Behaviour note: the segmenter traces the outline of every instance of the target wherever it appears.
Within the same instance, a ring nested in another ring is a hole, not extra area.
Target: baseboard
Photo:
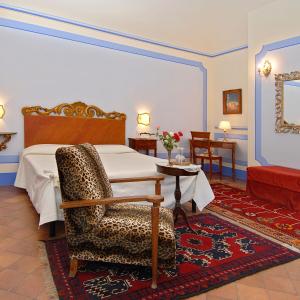
[[[0,186],[13,185],[14,185],[15,180],[16,176],[16,173],[0,173]]]

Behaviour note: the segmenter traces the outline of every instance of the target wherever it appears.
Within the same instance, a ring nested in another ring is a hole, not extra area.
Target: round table
[[[180,180],[180,176],[194,176],[198,175],[199,171],[199,170],[192,171],[188,171],[184,169],[176,167],[176,165],[171,166],[165,165],[156,164],[157,168],[157,172],[161,173],[165,175],[174,176],[176,177],[176,184],[175,191],[174,193],[176,202],[175,203],[175,207],[173,211],[174,221],[175,224],[179,215],[181,215],[186,223],[189,229],[194,232],[189,223],[188,219],[184,210],[182,209],[180,201],[181,199]]]

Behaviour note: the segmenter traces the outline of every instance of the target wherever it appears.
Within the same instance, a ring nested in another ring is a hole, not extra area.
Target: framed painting
[[[232,90],[229,90],[223,91],[223,114],[242,114],[242,89],[236,89]]]

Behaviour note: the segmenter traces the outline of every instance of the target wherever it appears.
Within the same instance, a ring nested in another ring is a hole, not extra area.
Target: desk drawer
[[[211,143],[211,147],[214,148],[232,149],[235,147],[235,143],[233,143],[225,141],[226,142],[222,141],[212,141]]]
[[[154,140],[136,140],[135,143],[135,148],[138,149],[155,149],[156,147],[156,141]]]

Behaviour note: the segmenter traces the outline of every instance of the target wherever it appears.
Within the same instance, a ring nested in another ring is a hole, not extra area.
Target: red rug
[[[150,288],[151,278],[151,272],[150,268],[134,266],[91,262],[85,265],[73,279],[68,277],[69,262],[66,239],[46,241],[47,252],[54,280],[60,299],[183,299],[199,294],[257,272],[299,258],[299,254],[248,231],[210,214],[202,214],[188,218],[197,234],[192,233],[185,225],[178,224],[176,228],[177,248],[176,263],[177,269],[161,270],[158,287],[155,291]]]
[[[284,207],[261,200],[248,195],[245,191],[227,186],[222,184],[211,184],[215,195],[215,199],[207,208],[212,211],[225,216],[265,234],[273,238],[300,249],[300,212],[291,211]]]

